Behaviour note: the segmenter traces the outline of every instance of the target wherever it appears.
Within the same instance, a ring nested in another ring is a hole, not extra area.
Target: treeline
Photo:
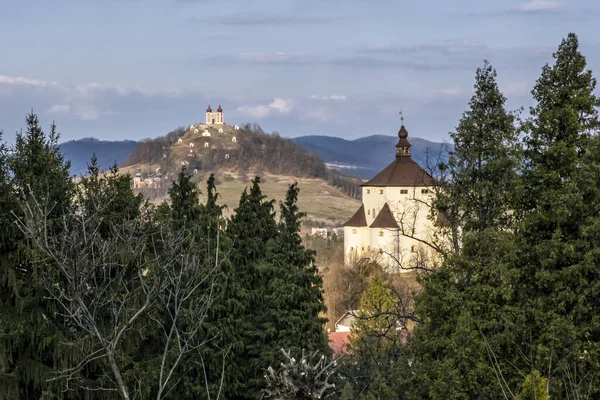
[[[357,326],[351,337],[352,354],[344,364],[344,398],[394,399],[596,399],[600,394],[600,301],[600,145],[598,109],[600,100],[595,94],[596,82],[580,51],[577,37],[570,33],[554,54],[554,63],[545,66],[531,93],[535,102],[525,119],[505,108],[506,99],[498,88],[496,72],[487,61],[476,73],[474,94],[453,135],[454,152],[440,170],[447,176],[434,203],[434,214],[443,214],[446,221],[437,233],[446,237],[446,246],[441,248],[441,267],[420,265],[422,292],[416,296],[412,308],[396,294],[385,275],[373,281],[360,302]]]
[[[164,168],[168,166],[168,160],[165,159],[164,155],[168,156],[170,148],[180,138],[186,133],[186,127],[179,127],[174,130],[166,134],[166,135],[151,139],[151,138],[141,140],[136,147],[127,158],[123,165],[133,165],[141,163],[159,164]]]
[[[302,216],[297,207],[298,187],[291,184],[285,200],[279,204],[280,220],[275,220],[275,203],[262,195],[258,177],[243,194],[232,218],[224,219],[212,175],[206,185],[206,204],[199,203],[199,191],[186,170],[181,170],[164,203],[156,205],[133,193],[128,176],[120,174],[116,167],[106,173],[99,170],[96,158],[91,159],[88,174],[76,182],[69,177],[69,164],[59,152],[55,125],[47,136],[42,130],[35,115],[30,114],[25,132],[17,135],[15,148],[0,147],[0,399],[252,399],[280,390],[279,365],[288,359],[280,349],[289,349],[293,354],[312,353],[329,354],[324,328],[322,282],[316,268],[314,252],[304,248],[298,233]],[[272,365],[275,369],[267,381],[265,371]]]

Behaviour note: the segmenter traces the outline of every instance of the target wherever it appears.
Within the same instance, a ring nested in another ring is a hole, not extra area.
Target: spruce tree
[[[451,134],[455,144],[455,149],[447,166],[451,179],[443,184],[442,193],[436,204],[437,211],[446,215],[455,235],[453,239],[455,252],[447,256],[439,269],[421,278],[423,290],[416,298],[416,312],[422,323],[417,326],[410,341],[412,367],[405,377],[408,383],[403,391],[415,398],[449,399],[468,398],[494,398],[501,390],[488,355],[488,344],[495,352],[505,348],[510,339],[503,334],[509,317],[504,308],[511,296],[507,272],[510,268],[510,255],[515,253],[514,240],[511,233],[514,228],[514,221],[520,157],[514,115],[505,110],[506,100],[498,88],[495,69],[486,61],[476,72],[474,94],[455,132]]]
[[[322,281],[315,263],[315,252],[304,248],[299,234],[303,213],[299,212],[297,202],[299,190],[296,183],[288,188],[285,201],[280,203],[280,220],[276,237],[267,244],[265,260],[261,274],[266,287],[265,310],[260,316],[260,321],[264,335],[264,346],[260,354],[262,368],[282,360],[281,349],[289,350],[294,354],[318,351],[327,354],[329,349],[324,328],[326,320],[323,316],[326,311],[323,300]]]
[[[516,292],[515,305],[522,308],[522,320],[527,322],[520,330],[522,346],[532,354],[530,370],[549,371],[548,375],[551,398],[577,397],[584,393],[595,396],[599,393],[600,377],[600,323],[597,318],[600,281],[598,246],[600,235],[600,190],[597,183],[600,182],[599,129],[598,109],[600,100],[595,94],[596,80],[586,66],[585,57],[580,53],[577,35],[570,34],[561,43],[554,55],[554,65],[545,65],[532,93],[537,104],[530,109],[530,118],[524,126],[526,135],[526,155],[523,181],[527,196],[523,200],[524,217],[519,226],[518,244],[519,252],[514,271]],[[572,381],[574,370],[587,372],[577,384]]]
[[[49,398],[60,392],[59,383],[49,381],[56,365],[73,361],[73,352],[67,344],[70,334],[55,304],[47,299],[41,280],[53,276],[53,265],[49,262],[36,260],[34,248],[13,222],[20,214],[19,202],[24,202],[32,196],[52,211],[48,216],[47,224],[50,234],[61,228],[61,216],[69,211],[73,185],[69,173],[69,162],[65,161],[58,148],[58,135],[55,124],[51,126],[50,134],[46,135],[40,126],[37,116],[33,112],[26,117],[27,131],[17,133],[15,146],[11,155],[1,157],[7,162],[9,173],[8,181],[5,175],[0,183],[3,187],[1,202],[5,205],[9,204],[14,208],[0,210],[3,221],[12,221],[2,225],[3,243],[0,254],[0,336],[0,393],[10,393],[20,398]],[[63,395],[77,397],[77,392]],[[6,191],[6,181],[10,187]]]
[[[260,389],[264,386],[263,371],[269,365],[263,365],[261,355],[268,343],[267,337],[273,333],[263,331],[264,327],[259,322],[270,305],[266,303],[267,287],[262,274],[266,264],[265,256],[268,242],[277,236],[277,226],[274,218],[273,201],[266,201],[260,189],[260,178],[256,177],[252,182],[252,188],[243,192],[239,205],[228,225],[227,234],[232,242],[232,247],[228,257],[232,267],[232,277],[227,288],[229,313],[229,322],[237,335],[229,345],[230,355],[227,360],[225,397],[230,398],[249,399],[260,395]]]
[[[483,67],[477,69],[475,78],[474,93],[469,102],[469,109],[465,111],[455,131],[450,134],[454,144],[454,149],[447,164],[441,166],[449,172],[450,179],[443,183],[441,194],[436,204],[438,211],[444,213],[457,232],[481,231],[490,228],[510,228],[512,223],[511,212],[514,201],[520,155],[514,114],[509,112],[505,108],[506,99],[498,87],[496,70],[485,60]],[[460,248],[460,236],[457,243]]]

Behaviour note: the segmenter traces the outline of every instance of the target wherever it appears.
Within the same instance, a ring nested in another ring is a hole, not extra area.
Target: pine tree
[[[11,189],[7,191],[5,185],[2,195],[2,205],[11,204],[13,208],[0,210],[3,221],[12,221],[2,226],[3,244],[0,254],[1,265],[0,278],[0,393],[10,393],[21,398],[49,398],[60,391],[59,384],[47,382],[58,363],[68,363],[73,360],[73,352],[66,343],[70,334],[65,326],[55,304],[45,298],[46,292],[40,280],[53,276],[52,263],[35,260],[35,252],[31,244],[21,233],[14,223],[13,212],[17,217],[21,214],[18,202],[24,202],[32,196],[52,210],[47,220],[49,233],[61,228],[61,215],[68,212],[73,186],[69,173],[69,162],[65,161],[58,148],[58,134],[53,123],[49,136],[44,133],[35,114],[31,113],[26,117],[27,131],[16,134],[16,143],[11,156],[2,155],[7,162],[10,175],[7,182],[6,175],[0,184],[8,184]],[[77,397],[77,392],[64,395]]]

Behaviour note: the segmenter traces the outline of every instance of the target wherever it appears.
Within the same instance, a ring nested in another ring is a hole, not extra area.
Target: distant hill
[[[76,175],[85,174],[87,170],[87,166],[94,152],[98,160],[99,166],[103,169],[107,169],[115,163],[121,165],[138,145],[138,142],[130,140],[118,141],[104,141],[93,138],[83,138],[85,139],[74,140],[66,142],[60,144],[60,151],[64,154],[65,158],[71,160],[71,173]]]
[[[358,176],[364,179],[370,179],[394,159],[395,146],[398,140],[397,136],[374,135],[353,140],[348,140],[336,137],[312,135],[294,138],[292,140],[306,149],[319,155],[330,168],[340,170],[346,174]],[[428,162],[428,154],[437,156],[441,152],[443,159],[447,158],[447,153],[453,146],[414,137],[408,137],[412,146],[411,150],[413,159],[425,168]]]

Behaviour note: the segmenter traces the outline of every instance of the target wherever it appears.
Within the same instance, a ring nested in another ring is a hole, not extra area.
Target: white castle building
[[[206,124],[210,125],[214,125],[215,124],[220,125],[224,124],[223,110],[220,105],[216,111],[217,112],[213,112],[213,111],[209,104],[206,111]]]
[[[396,159],[373,178],[362,184],[362,205],[344,225],[344,238],[345,264],[351,264],[363,261],[376,261],[389,271],[403,272],[410,268],[428,263],[436,256],[426,244],[431,238],[434,226],[430,219],[431,204],[434,181],[431,176],[412,160],[407,131],[403,123],[398,133],[399,140],[396,146]]]

